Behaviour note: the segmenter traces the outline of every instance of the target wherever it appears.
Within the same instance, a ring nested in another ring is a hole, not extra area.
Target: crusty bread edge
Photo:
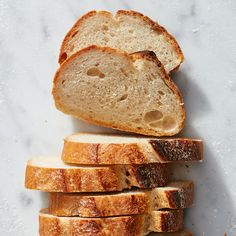
[[[77,168],[75,165],[75,168],[54,168],[41,166],[31,165],[30,161],[28,161],[25,173],[25,187],[29,189],[34,189],[46,192],[96,192],[119,191],[133,187],[145,188],[149,188],[161,186],[165,186],[168,182],[170,177],[170,172],[167,164],[160,164],[128,165],[115,165],[95,167],[91,167],[87,170],[86,167]],[[148,174],[150,175],[148,179]]]
[[[115,143],[83,143],[70,140],[70,135],[64,139],[64,143],[61,156],[62,160],[67,163],[74,164],[92,164],[90,165],[99,164],[139,164],[158,163],[181,162],[194,162],[199,161],[200,163],[203,159],[203,144],[202,140],[196,139],[179,138],[165,139],[161,139],[161,141],[172,142],[172,140],[179,140],[180,144],[182,140],[185,142],[189,142],[198,153],[197,158],[193,158],[190,154],[190,159],[170,160],[169,155],[171,156],[171,152],[164,152],[156,145],[159,139],[147,139],[146,143]],[[149,147],[150,147],[150,154],[145,150]],[[83,135],[83,133],[80,133],[76,135]],[[152,159],[150,161],[150,155],[152,155]]]
[[[152,190],[147,190],[132,192],[127,192],[119,194],[109,193],[111,194],[97,195],[88,193],[83,195],[79,194],[57,193],[49,193],[49,204],[48,209],[49,213],[58,216],[69,216],[92,217],[103,217],[125,215],[147,214],[152,211],[156,211],[162,209],[184,209],[192,206],[193,202],[194,189],[192,181],[183,181],[183,185],[178,187],[171,187],[171,185],[167,185],[166,187],[156,188]]]
[[[105,228],[107,233],[109,233],[105,235],[118,235],[113,231],[107,231],[112,230],[112,226],[114,222],[118,223],[120,229],[127,231],[128,235],[139,235],[146,234],[151,231],[158,232],[175,232],[181,230],[183,227],[183,210],[176,210],[154,211],[147,215],[118,216],[114,217],[96,218],[67,217],[57,217],[47,213],[47,209],[40,210],[39,219],[39,228],[43,231],[52,230],[58,233],[57,236],[60,231],[69,232],[80,232],[86,228],[86,232],[99,233],[100,230]],[[93,234],[86,234],[90,236],[95,234]],[[111,227],[109,230],[109,226]],[[91,229],[88,228],[91,227]]]
[[[184,60],[184,56],[180,47],[178,43],[174,37],[162,26],[150,19],[149,17],[145,16],[141,13],[134,11],[118,10],[115,16],[115,17],[120,14],[135,16],[141,18],[154,28],[155,30],[163,32],[168,39],[168,42],[174,47],[179,58],[179,65],[172,69],[172,71],[176,71]],[[70,38],[84,20],[98,13],[112,17],[112,13],[111,13],[107,11],[98,11],[94,10],[85,14],[77,20],[70,30],[67,33],[61,45],[60,50],[58,63],[61,64],[66,60],[63,56],[68,39]]]
[[[183,99],[178,88],[170,78],[166,72],[164,68],[161,63],[155,55],[154,53],[148,52],[146,51],[129,54],[125,52],[113,48],[107,47],[103,47],[92,45],[90,47],[84,48],[70,56],[66,61],[64,61],[56,72],[53,82],[53,88],[52,92],[54,99],[56,108],[64,113],[69,114],[75,117],[85,121],[88,123],[120,130],[125,131],[146,135],[161,136],[172,136],[180,132],[184,125],[186,114],[184,107]],[[98,121],[92,118],[90,119],[85,118],[82,113],[80,116],[72,112],[68,113],[60,104],[60,102],[56,101],[55,96],[56,98],[56,85],[60,72],[63,68],[65,66],[76,57],[93,49],[98,49],[100,50],[119,54],[133,60],[140,58],[144,58],[148,60],[154,61],[160,69],[161,72],[164,78],[163,82],[175,93],[180,101],[181,108],[182,114],[182,119],[178,127],[176,127],[176,131],[169,132],[168,134],[160,132],[148,130],[148,131],[136,129],[132,129],[128,126],[122,125],[117,126],[103,122]]]

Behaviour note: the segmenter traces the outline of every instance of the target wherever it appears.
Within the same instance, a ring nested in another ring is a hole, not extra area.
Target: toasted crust
[[[169,178],[168,166],[161,164],[131,165],[122,165],[98,167],[82,167],[58,168],[38,166],[34,165],[29,161],[26,168],[25,183],[25,187],[29,189],[35,189],[47,192],[93,192],[116,191],[120,191],[127,188],[131,188],[133,186],[141,188],[150,188],[167,185],[166,184]]]
[[[185,181],[181,182],[177,182],[171,183],[165,187],[157,188],[147,191],[140,191],[124,192],[116,194],[106,194],[102,195],[94,194],[74,194],[52,193],[49,196],[49,204],[48,213],[58,216],[69,216],[92,217],[104,217],[111,216],[143,214],[156,210],[167,208],[172,209],[177,209],[190,207],[193,203],[193,182],[189,181]]]
[[[180,47],[176,40],[165,28],[161,26],[156,22],[155,22],[148,17],[140,13],[135,11],[130,11],[120,10],[116,13],[115,17],[119,16],[120,15],[126,15],[133,16],[137,17],[146,22],[153,28],[153,30],[164,35],[167,39],[169,43],[173,46],[175,50],[179,60],[179,64],[174,68],[171,70],[173,71],[177,70],[182,62],[184,61],[184,56]],[[69,31],[66,35],[63,41],[60,49],[59,60],[58,60],[61,65],[67,58],[66,49],[67,44],[70,38],[77,32],[78,32],[78,29],[83,22],[92,16],[96,15],[97,14],[101,14],[111,18],[113,17],[111,13],[106,11],[90,11],[77,20],[77,21]]]
[[[184,162],[201,161],[203,158],[203,144],[202,140],[194,139],[179,138],[167,139],[149,139],[145,142],[129,143],[125,143],[125,138],[123,143],[114,143],[116,142],[108,143],[90,143],[73,141],[73,136],[83,136],[83,133],[79,133],[68,137],[64,141],[64,145],[62,153],[62,157],[63,161],[67,163],[78,164],[87,164],[91,165],[102,164],[138,164],[157,163],[180,162]]]
[[[183,227],[183,218],[184,214],[183,210],[179,209],[180,210],[175,210],[169,211],[171,210],[156,211],[152,211],[149,218],[150,222],[149,230],[151,231],[158,232],[175,232],[181,230]]]
[[[146,52],[138,52],[130,54],[119,50],[107,47],[101,47],[92,45],[79,51],[75,53],[66,60],[57,71],[54,78],[53,83],[53,87],[52,92],[54,99],[56,108],[64,113],[69,114],[73,116],[89,123],[97,125],[111,128],[124,131],[132,132],[145,135],[156,136],[172,136],[180,132],[183,128],[186,117],[186,113],[185,111],[183,99],[177,87],[167,74],[164,68],[161,64],[157,57],[152,54]],[[78,114],[72,111],[68,111],[61,103],[59,97],[57,93],[57,84],[61,71],[66,68],[69,63],[79,56],[90,51],[90,50],[98,49],[104,52],[107,52],[117,54],[124,56],[129,60],[136,61],[136,60],[144,58],[148,60],[153,61],[160,68],[160,72],[162,75],[163,80],[168,87],[176,94],[180,102],[181,106],[181,120],[175,130],[166,132],[156,131],[150,129],[148,130],[133,128],[129,126],[122,125],[116,126],[110,121],[105,122],[97,120],[93,118],[88,118],[82,113]]]
[[[118,236],[122,235],[137,236],[147,235],[150,231],[159,232],[175,232],[183,228],[183,210],[167,211],[154,211],[149,215],[144,215],[122,216],[117,217],[97,218],[64,217],[59,217],[48,214],[46,210],[42,210],[39,216],[39,230],[40,236],[92,236],[96,235],[103,236]]]

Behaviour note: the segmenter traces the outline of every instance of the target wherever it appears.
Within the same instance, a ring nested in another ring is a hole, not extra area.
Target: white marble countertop
[[[188,0],[147,0],[143,1],[123,0],[58,1],[54,0],[29,1],[0,0],[0,155],[0,235],[9,236],[28,236],[37,235],[38,227],[38,213],[39,209],[46,206],[46,195],[36,191],[28,191],[24,189],[24,172],[26,161],[32,155],[50,155],[60,154],[64,136],[77,131],[93,131],[99,129],[75,120],[57,111],[54,107],[51,94],[52,78],[58,66],[57,62],[59,47],[64,35],[78,17],[92,9],[102,9],[109,10],[114,12],[119,9],[131,9],[139,11],[151,17],[167,28],[178,39],[186,58],[179,72],[174,75],[174,79],[181,89],[184,96],[188,116],[186,126],[182,135],[203,138],[205,142],[205,163],[180,167],[179,176],[185,178],[196,180],[196,193],[195,206],[187,211],[185,216],[186,226],[194,231],[196,236],[223,236],[225,232],[229,236],[236,236],[236,113],[236,1]]]

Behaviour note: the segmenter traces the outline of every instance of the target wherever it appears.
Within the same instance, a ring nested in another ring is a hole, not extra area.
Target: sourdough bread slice
[[[50,193],[49,198],[49,202],[48,213],[58,216],[69,216],[92,217],[101,217],[127,215],[144,214],[156,210],[168,208],[169,209],[173,209],[186,208],[192,206],[193,202],[193,193],[194,191],[193,182],[189,181],[179,181],[168,184],[166,187],[160,187],[149,190],[126,191],[121,193],[103,194],[79,194],[57,193]]]
[[[167,72],[177,69],[183,61],[184,57],[182,52],[175,38],[168,33],[165,28],[140,13],[132,11],[124,11],[122,10],[117,12],[114,17],[110,12],[100,11],[92,11],[86,14],[78,20],[72,28],[67,34],[64,39],[60,50],[59,63],[63,62],[74,53],[82,49],[91,45],[106,46],[116,48],[130,53],[138,51],[147,50],[153,51],[164,66]]]
[[[64,145],[62,153],[63,162],[75,164],[88,164],[92,165],[101,164],[134,164],[157,163],[179,162],[202,161],[203,157],[203,144],[202,140],[196,139],[179,138],[165,139],[159,139],[120,135],[106,134],[78,133],[67,137],[64,141]]]
[[[147,188],[151,188],[161,186],[165,186],[169,178],[168,166],[165,164],[157,164],[131,165],[116,165],[92,167],[86,166],[73,166],[65,164],[58,158],[47,158],[43,157],[41,158],[36,158],[28,161],[26,169],[25,182],[25,188],[41,190],[47,192],[95,192],[118,191],[132,187]]]
[[[181,230],[183,227],[183,210],[172,210],[154,211],[149,214],[145,215],[119,216],[115,217],[95,218],[67,217],[62,217],[54,216],[48,213],[47,210],[41,210],[39,217],[39,228],[40,236],[108,236],[119,236],[123,235],[136,236],[142,236],[147,234],[152,231],[157,232],[175,232]]]
[[[61,111],[91,123],[125,131],[134,132],[147,135],[162,136],[170,136],[176,134],[183,128],[185,117],[185,113],[183,100],[177,87],[166,73],[163,67],[156,57],[154,53],[148,52],[139,52],[131,55],[109,48],[104,48],[95,46],[91,46],[74,54],[60,67],[55,76],[54,81],[53,94],[56,107]]]

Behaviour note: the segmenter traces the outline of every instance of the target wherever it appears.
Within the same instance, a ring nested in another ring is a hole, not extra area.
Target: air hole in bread
[[[162,91],[158,91],[158,93],[162,96],[166,94]]]
[[[102,39],[106,42],[109,42],[109,38],[105,37]]]
[[[71,36],[72,39],[78,32],[79,31],[75,31]]]
[[[123,96],[118,99],[118,101],[123,101],[127,99],[128,95],[129,94],[124,94]]]
[[[159,121],[154,122],[149,124],[149,126],[150,126],[154,128],[161,128],[162,126],[162,121],[159,120]]]
[[[170,116],[165,116],[167,117],[164,117],[162,124],[163,125],[163,129],[167,130],[171,130],[175,128],[176,126],[176,122],[174,118]]]
[[[102,25],[102,30],[108,31],[107,30],[109,29],[107,25]]]
[[[124,69],[122,67],[120,70],[122,74],[126,77],[128,77],[128,75]]]
[[[133,119],[133,122],[137,123],[136,124],[141,122],[141,119],[139,118],[135,118],[137,119]],[[136,127],[139,128],[141,127]]]
[[[87,74],[88,76],[92,76],[92,77],[96,76],[100,78],[104,78],[105,76],[106,75],[99,70],[100,69],[93,67],[95,68],[92,68],[88,69]]]
[[[62,80],[61,84],[62,82],[62,86],[65,82],[65,80]]]
[[[156,76],[155,75],[151,73],[151,75],[152,76],[148,77],[147,78],[148,81],[152,81],[156,79]]]
[[[146,123],[149,123],[160,120],[163,116],[162,112],[158,110],[155,110],[147,112],[144,116],[144,119]]]
[[[127,31],[130,33],[134,33],[135,32],[131,29]]]

